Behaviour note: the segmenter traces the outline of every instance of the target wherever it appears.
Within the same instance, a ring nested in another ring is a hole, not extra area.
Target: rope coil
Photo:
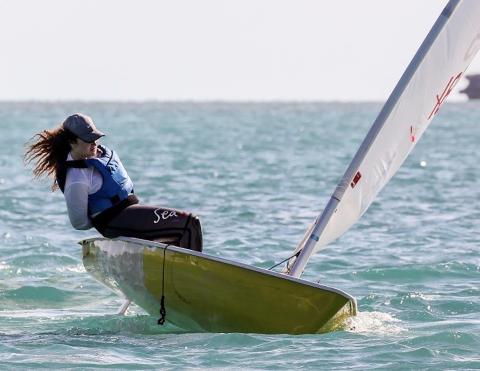
[[[165,276],[165,270],[166,252],[167,248],[171,245],[166,245],[163,251],[163,255],[162,274],[162,293],[159,314],[160,312],[160,317],[157,322],[157,324],[161,326],[165,323],[166,317],[165,296],[164,297]]]

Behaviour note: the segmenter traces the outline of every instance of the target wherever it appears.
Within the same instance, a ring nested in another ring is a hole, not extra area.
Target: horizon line
[[[288,104],[308,104],[319,103],[342,104],[381,104],[387,100],[354,100],[332,99],[327,100],[317,99],[39,99],[35,98],[33,99],[0,99],[0,104],[23,104],[30,103],[53,104],[67,104],[71,103],[92,104],[96,104],[100,103],[105,104],[117,103],[128,104],[163,103],[215,104],[271,104],[275,103]],[[445,103],[462,103],[474,101],[467,98],[461,99],[450,99]]]

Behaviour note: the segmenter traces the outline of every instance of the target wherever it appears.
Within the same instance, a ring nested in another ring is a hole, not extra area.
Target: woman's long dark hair
[[[51,130],[45,130],[31,138],[32,143],[27,146],[27,150],[24,157],[26,163],[35,162],[33,173],[34,177],[38,178],[42,176],[48,176],[53,177],[52,192],[59,188],[63,191],[65,183],[66,169],[65,163],[68,155],[71,149],[70,143],[77,139],[74,134],[60,126]]]

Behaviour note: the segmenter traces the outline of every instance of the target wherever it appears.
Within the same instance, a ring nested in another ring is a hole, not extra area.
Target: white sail
[[[297,248],[296,252],[301,251],[297,258],[290,263],[289,274],[297,277],[301,275],[311,254],[340,236],[352,226],[364,213],[380,191],[398,170],[465,71],[480,47],[480,0],[451,0],[444,9],[412,60],[378,116],[323,212],[317,219],[308,239]]]

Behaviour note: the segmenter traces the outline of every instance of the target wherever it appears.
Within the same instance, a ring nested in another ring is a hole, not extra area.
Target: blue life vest
[[[86,167],[91,166],[98,170],[102,177],[103,181],[101,188],[96,192],[88,196],[88,207],[90,216],[97,214],[117,204],[127,198],[129,194],[133,193],[133,184],[119,158],[115,152],[102,145],[98,147],[102,153],[100,157],[77,161],[67,161],[67,167]]]

